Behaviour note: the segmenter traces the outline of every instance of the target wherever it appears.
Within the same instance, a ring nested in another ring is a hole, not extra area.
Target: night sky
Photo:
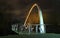
[[[7,30],[11,31],[9,29],[12,27],[10,25],[17,23],[24,23],[26,17],[29,10],[34,3],[37,3],[40,7],[42,10],[44,19],[44,23],[50,25],[50,24],[55,25],[60,25],[60,0],[0,0],[0,28],[1,32],[7,29]]]

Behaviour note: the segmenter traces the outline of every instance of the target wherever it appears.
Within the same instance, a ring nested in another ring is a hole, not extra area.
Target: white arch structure
[[[29,17],[29,16],[31,13],[34,7],[37,7],[39,15],[40,21],[40,33],[45,33],[45,31],[43,19],[42,12],[38,5],[35,3],[31,8],[28,13],[28,14],[24,23],[24,27],[26,23]]]

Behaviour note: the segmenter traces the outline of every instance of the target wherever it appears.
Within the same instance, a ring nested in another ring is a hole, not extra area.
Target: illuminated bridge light
[[[42,12],[43,11],[39,10],[39,14],[40,20],[40,31],[41,33],[45,33],[44,23],[43,18]]]
[[[40,28],[40,33],[45,33],[44,23],[43,18],[42,12],[37,4],[34,4],[29,11],[26,19],[24,23],[24,27],[25,26],[30,14],[34,7],[37,7],[39,15],[40,21],[40,26],[39,30]]]

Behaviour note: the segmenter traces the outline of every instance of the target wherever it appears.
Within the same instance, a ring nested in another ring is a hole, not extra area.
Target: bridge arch
[[[35,7],[37,7],[39,15],[40,21],[40,33],[45,33],[44,24],[43,19],[42,12],[39,6],[37,6],[39,5],[35,3],[35,5],[34,3],[29,11],[24,23],[24,27],[25,26],[27,21],[29,17],[29,16],[34,8]]]
[[[37,7],[38,9],[39,10],[39,6],[35,3],[31,8],[29,11],[24,23],[24,25],[25,25],[29,17],[29,16],[31,13],[34,7]],[[38,11],[38,12],[39,12],[39,11]]]

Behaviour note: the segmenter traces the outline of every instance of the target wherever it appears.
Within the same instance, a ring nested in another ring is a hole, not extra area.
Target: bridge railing
[[[15,31],[17,33],[21,33],[19,32],[26,33],[33,33],[31,32],[35,33],[39,33],[41,31],[40,28],[40,24],[32,24],[26,25],[25,26],[22,24],[13,24],[12,27],[12,31]],[[43,24],[41,24],[41,25],[45,25]]]

